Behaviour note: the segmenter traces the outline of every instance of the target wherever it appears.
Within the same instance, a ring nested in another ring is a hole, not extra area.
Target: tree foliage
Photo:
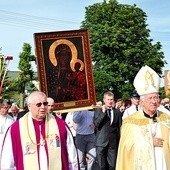
[[[31,61],[35,61],[35,56],[31,54],[31,50],[32,46],[31,48],[30,44],[24,43],[23,46],[23,50],[19,55],[20,60],[19,61],[18,69],[22,71],[25,75],[29,75],[31,81],[33,78],[33,73],[34,73],[31,67]]]
[[[23,50],[19,55],[19,60],[20,58],[19,62],[18,69],[21,71],[19,75],[18,76],[17,80],[15,80],[13,84],[12,83],[11,88],[15,88],[18,89],[19,94],[20,93],[24,93],[25,91],[25,87],[26,85],[30,87],[30,88],[34,88],[34,85],[32,83],[33,77],[34,79],[33,75],[34,77],[34,72],[31,65],[31,61],[36,61],[36,60],[35,56],[31,54],[31,48],[33,48],[29,45],[31,44],[25,43],[23,45],[22,51]]]
[[[120,4],[115,0],[111,0],[107,2],[105,0],[101,3],[97,3],[90,6],[86,7],[85,18],[81,25],[81,28],[89,29],[90,36],[90,40],[94,72],[95,85],[97,98],[99,100],[101,100],[104,92],[110,90],[115,94],[115,98],[128,98],[130,94],[134,89],[133,84],[134,77],[142,66],[147,65],[153,68],[160,76],[162,73],[162,68],[166,62],[164,59],[164,54],[161,50],[161,43],[157,42],[153,45],[153,41],[150,37],[150,31],[146,23],[147,17],[146,13],[135,5],[131,6],[131,5]]]

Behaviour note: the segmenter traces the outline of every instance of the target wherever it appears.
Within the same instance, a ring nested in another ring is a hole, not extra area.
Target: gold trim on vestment
[[[129,116],[123,120],[123,124],[129,123],[132,124],[141,125],[139,126],[150,124],[148,123],[153,123],[153,120],[151,119],[146,119],[146,118],[142,113],[138,111],[139,112],[136,112],[133,114]],[[168,119],[169,117],[168,115],[161,112],[158,112],[158,116],[156,118],[157,122],[164,121]]]
[[[35,130],[33,123],[32,116],[31,118],[31,114],[29,111],[23,118],[19,120],[20,130],[21,141],[23,154],[23,158],[24,170],[35,170],[39,169],[37,146]],[[61,156],[61,141],[59,145],[58,142],[58,141],[60,138],[58,126],[55,119],[53,115],[48,114],[47,113],[45,122],[46,136],[46,141],[48,150],[49,166],[49,170],[60,170],[62,169]],[[32,166],[31,168],[29,167]]]

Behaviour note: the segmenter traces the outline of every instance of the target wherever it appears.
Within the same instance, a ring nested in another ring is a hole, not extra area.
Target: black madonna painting
[[[41,91],[45,92],[48,97],[52,97],[55,101],[55,109],[62,109],[78,107],[88,106],[92,105],[96,103],[94,85],[90,47],[88,30],[78,30],[55,32],[35,33],[34,35],[36,50],[37,61],[38,69],[38,73]]]

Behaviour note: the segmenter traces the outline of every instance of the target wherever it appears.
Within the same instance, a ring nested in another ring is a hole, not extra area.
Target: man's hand
[[[163,141],[165,141],[161,138],[158,138],[154,136],[153,137],[153,143],[154,147],[163,147]]]
[[[105,113],[105,111],[109,108],[105,105],[102,105],[102,112]]]
[[[95,127],[94,123],[92,123],[88,126],[90,126],[90,128],[94,129]]]

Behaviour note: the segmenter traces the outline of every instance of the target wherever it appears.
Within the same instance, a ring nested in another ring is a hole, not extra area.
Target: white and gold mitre
[[[151,68],[148,66],[146,65],[140,69],[135,78],[133,84],[135,88],[140,96],[146,94],[153,93],[157,92],[157,93],[159,92],[160,82],[160,78],[158,74]]]

